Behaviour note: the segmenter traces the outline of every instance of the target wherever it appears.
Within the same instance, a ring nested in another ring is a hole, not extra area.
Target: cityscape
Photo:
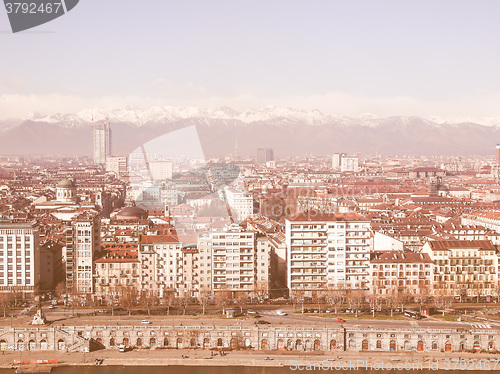
[[[105,349],[185,349],[283,351],[480,352],[495,353],[500,342],[500,321],[495,304],[500,300],[499,266],[500,222],[498,172],[500,164],[500,146],[491,147],[491,156],[461,157],[429,156],[390,156],[337,153],[328,156],[278,157],[272,148],[257,148],[254,156],[238,156],[237,146],[231,155],[220,158],[197,158],[204,154],[194,151],[192,157],[167,155],[172,138],[192,146],[195,133],[182,128],[146,143],[127,155],[113,155],[109,117],[88,128],[92,133],[93,157],[7,156],[1,157],[0,285],[3,314],[13,327],[0,341],[2,351],[39,351],[90,352]],[[184,331],[204,321],[212,327],[171,340],[169,336],[177,329]],[[124,316],[130,325],[111,330],[100,327]],[[23,324],[50,327],[53,338],[46,338],[46,330],[26,330]],[[157,325],[174,318],[170,331],[158,332]],[[304,322],[315,334],[302,334]],[[69,321],[83,317],[80,328]],[[227,328],[237,328],[238,338],[229,332]]]
[[[139,369],[155,374],[288,374],[295,371],[355,372],[386,371],[434,373],[447,371],[500,372],[500,93],[499,2],[359,0],[188,1],[6,0],[0,10],[1,65],[0,90],[0,374],[117,374],[135,374]]]

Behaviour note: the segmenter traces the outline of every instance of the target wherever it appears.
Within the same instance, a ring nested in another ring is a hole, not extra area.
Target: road
[[[487,321],[475,323],[463,322],[448,322],[430,318],[417,321],[409,318],[404,320],[383,320],[369,319],[351,318],[343,316],[346,322],[337,322],[336,319],[328,315],[308,314],[302,314],[292,313],[292,310],[282,309],[289,314],[286,316],[281,316],[277,315],[275,310],[265,310],[259,311],[263,319],[274,325],[294,325],[303,324],[319,326],[351,326],[371,328],[410,328],[414,327],[427,328],[469,328],[500,329],[500,323],[493,321]]]
[[[500,330],[500,322],[489,320],[479,320],[475,322],[450,322],[432,318],[420,320],[415,320],[399,316],[394,319],[369,319],[355,318],[350,315],[342,315],[346,322],[337,322],[335,314],[294,313],[292,307],[280,309],[289,315],[283,316],[278,315],[276,309],[259,309],[258,313],[262,316],[260,320],[266,321],[275,326],[294,326],[301,325],[308,326],[329,327],[352,326],[370,328],[424,328],[428,329],[439,328],[491,329]],[[79,317],[73,316],[73,310],[60,305],[51,310],[47,306],[43,306],[43,312],[49,322],[55,325],[104,325],[139,325],[144,318],[156,325],[177,325],[181,324],[188,325],[236,325],[249,326],[253,325],[259,320],[250,315],[233,319],[228,319],[219,314],[190,316],[186,315],[156,315],[152,316],[142,315],[113,315],[99,313],[100,309],[96,309],[97,315],[93,316],[93,308],[78,309]],[[13,319],[6,319],[0,318],[0,324],[7,325],[14,323],[14,325],[23,325],[31,321],[35,308],[25,308]]]

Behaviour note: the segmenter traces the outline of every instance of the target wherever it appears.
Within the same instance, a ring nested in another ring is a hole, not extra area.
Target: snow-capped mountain
[[[474,123],[486,126],[500,126],[500,117],[492,117],[475,119],[471,117],[458,117],[445,119],[437,116],[425,118],[413,116],[403,116],[379,117],[370,113],[365,113],[358,116],[350,117],[325,114],[318,110],[307,110],[285,107],[271,106],[239,112],[226,106],[212,109],[206,109],[195,107],[158,106],[145,109],[140,109],[129,106],[120,108],[108,109],[101,108],[85,109],[76,113],[45,115],[36,114],[23,120],[55,124],[65,127],[83,126],[108,119],[113,123],[126,123],[141,126],[148,124],[163,124],[176,121],[190,119],[196,119],[208,124],[213,120],[220,120],[229,121],[235,124],[248,124],[256,122],[265,122],[285,125],[293,123],[300,123],[310,125],[322,125],[333,124],[341,126],[359,126],[376,127],[388,122],[398,121],[402,127],[418,118],[425,121],[430,125],[453,125],[465,123]]]
[[[270,121],[284,123],[298,122],[313,125],[321,125],[337,121],[350,122],[347,118],[326,115],[317,110],[303,110],[284,107],[268,106],[260,109],[238,112],[228,107],[221,107],[213,109],[205,109],[193,107],[157,106],[144,110],[127,106],[122,108],[106,110],[102,108],[86,109],[73,114],[63,114],[59,113],[47,116],[36,115],[25,119],[37,122],[42,122],[54,124],[63,124],[70,127],[82,125],[105,120],[109,117],[110,122],[133,124],[137,126],[153,123],[163,123],[189,119],[211,119],[232,120],[244,123]]]
[[[368,113],[355,117],[347,117],[325,114],[317,110],[305,110],[273,106],[239,112],[227,107],[204,109],[192,107],[158,106],[143,110],[131,107],[108,109],[99,108],[83,110],[73,114],[35,115],[30,118],[0,121],[0,134],[1,154],[41,154],[90,155],[92,151],[92,135],[91,124],[103,121],[108,117],[111,126],[113,154],[125,155],[142,144],[166,133],[186,126],[195,125],[206,156],[226,156],[233,153],[237,142],[239,156],[254,155],[257,148],[272,147],[278,156],[289,156],[305,154],[331,154],[335,152],[353,153],[418,154],[450,154],[454,155],[489,154],[493,152],[495,144],[500,142],[500,126],[486,126],[468,121],[452,123],[436,119],[411,116],[396,116],[380,118]]]

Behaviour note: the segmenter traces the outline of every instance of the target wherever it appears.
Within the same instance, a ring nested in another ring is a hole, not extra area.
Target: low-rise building
[[[411,296],[422,295],[431,295],[432,291],[433,277],[433,262],[427,253],[418,253],[398,251],[378,251],[370,254],[370,292],[375,295],[404,294]]]
[[[422,252],[429,255],[434,264],[434,294],[443,294],[459,298],[468,297],[483,297],[492,296],[497,288],[498,280],[498,250],[490,241],[482,240],[463,241],[455,240],[438,240],[434,241],[430,241],[423,246]]]

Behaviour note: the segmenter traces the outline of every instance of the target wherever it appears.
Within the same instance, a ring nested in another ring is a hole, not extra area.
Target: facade
[[[359,170],[359,161],[357,156],[348,156],[344,155],[341,159],[341,172],[358,172]]]
[[[226,187],[224,190],[227,204],[229,205],[233,219],[236,223],[241,222],[253,214],[253,198],[252,194],[240,189]]]
[[[66,289],[71,294],[81,296],[94,292],[94,264],[95,254],[100,248],[100,220],[98,214],[91,212],[85,212],[76,216],[70,221],[67,222],[67,227],[65,232],[66,242]]]
[[[273,149],[269,148],[259,148],[257,151],[257,159],[256,157],[257,164],[266,164],[267,162],[274,161],[274,154]]]
[[[132,295],[139,295],[140,289],[140,277],[141,273],[140,264],[138,257],[138,249],[137,243],[107,243],[101,247],[105,251],[105,255],[95,261],[95,272],[96,276],[95,283],[95,294],[102,299],[119,299],[120,296],[125,294],[125,289]]]
[[[444,295],[453,296],[458,298],[467,297],[485,297],[492,296],[496,291],[498,283],[498,250],[490,241],[480,240],[467,241],[451,240],[439,240],[437,241],[429,241],[423,247],[422,252],[428,254],[434,264],[434,293],[437,295]]]
[[[213,326],[208,324],[195,326],[167,325],[145,326],[51,326],[14,328],[6,327],[0,331],[0,350],[15,351],[38,351],[89,352],[94,347],[113,349],[122,344],[126,347],[180,349],[192,348],[207,349],[235,349],[289,351],[303,352],[308,351],[338,352],[347,351],[358,352],[362,351],[381,352],[462,352],[468,350],[491,352],[500,348],[500,329],[452,328],[434,328],[430,330],[422,327],[402,328],[365,328],[349,325],[344,327],[276,326]],[[431,367],[437,369],[438,360],[431,362],[420,362],[416,359],[412,362],[392,362],[390,369],[422,370]],[[351,360],[354,366],[350,366],[349,358],[342,360],[317,360],[316,364],[324,370],[326,364],[330,369],[341,370],[347,367],[356,367],[356,360]],[[445,369],[451,363],[446,360],[438,368]],[[493,360],[491,368],[495,365]],[[375,361],[373,368],[377,367]]]
[[[149,165],[151,174],[154,180],[157,181],[168,179],[171,179],[173,170],[172,162],[167,160],[156,160],[154,161],[149,161]]]
[[[265,290],[269,287],[267,283],[269,262],[269,247],[262,241],[258,247],[261,252],[257,252],[256,232],[246,231],[236,225],[231,225],[222,230],[204,232],[198,240],[199,262],[199,276],[200,290],[207,290],[213,292],[224,290],[233,292],[242,291],[255,294],[256,281],[259,280],[259,290]]]
[[[151,293],[160,298],[166,297],[167,291],[177,291],[183,288],[183,261],[182,246],[178,238],[173,235],[142,235],[139,241],[139,259],[141,266],[141,291]]]
[[[40,288],[39,286],[40,291],[46,292],[55,290],[58,284],[64,281],[65,276],[62,258],[62,247],[61,243],[49,240],[40,245]]]
[[[343,155],[342,153],[334,153],[332,156],[332,168],[335,170],[339,170],[341,166],[342,163],[341,163]]]
[[[38,230],[34,224],[30,223],[16,223],[8,221],[0,221],[0,291],[9,293],[18,292],[24,294],[32,294],[38,290],[40,279],[40,264],[39,235]]]
[[[370,222],[360,215],[353,213],[317,214],[310,212],[309,214],[303,213],[291,219],[286,221],[285,230],[288,257],[287,255],[287,283],[291,295],[299,293],[311,296],[313,292],[341,286],[364,289],[368,287],[369,254],[372,242],[370,228]]]
[[[94,163],[99,164],[105,165],[108,157],[111,155],[110,140],[110,132],[109,123],[107,119],[104,123],[95,124],[93,128],[93,147]]]
[[[107,158],[106,163],[106,171],[114,173],[118,179],[124,178],[124,177],[128,175],[128,168],[127,157],[121,156],[111,156]]]
[[[370,292],[375,295],[386,295],[405,294],[409,296],[425,295],[429,296],[432,294],[433,276],[433,263],[428,254],[398,251],[381,251],[379,252],[372,252],[370,256]]]

